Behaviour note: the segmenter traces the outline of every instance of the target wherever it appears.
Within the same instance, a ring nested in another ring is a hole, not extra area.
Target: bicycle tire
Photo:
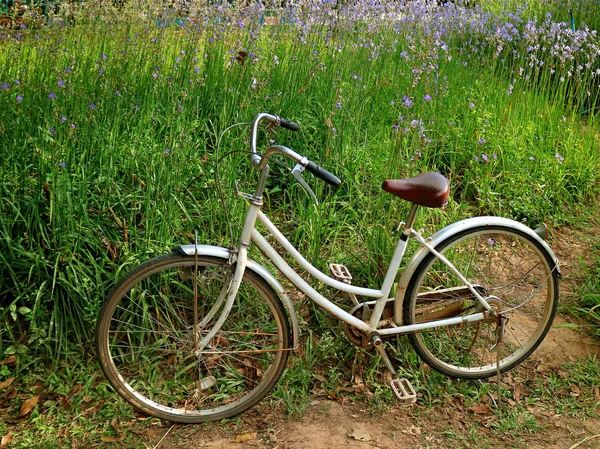
[[[478,226],[451,236],[437,245],[436,250],[444,255],[485,296],[497,297],[491,301],[508,320],[505,325],[504,342],[500,346],[500,372],[506,372],[521,363],[538,347],[551,327],[558,303],[558,268],[547,250],[532,236],[507,226]],[[496,319],[490,318],[483,321],[417,332],[408,335],[409,341],[419,356],[434,369],[451,377],[470,379],[483,379],[497,374],[498,356],[495,345],[498,336]],[[404,324],[411,324],[465,315],[484,310],[476,298],[447,266],[438,259],[430,252],[420,263],[409,282],[403,307]]]
[[[195,269],[196,258],[175,253],[148,260],[132,271],[111,290],[101,308],[96,330],[98,358],[105,376],[116,391],[135,408],[151,416],[179,423],[196,423],[220,420],[240,414],[257,403],[269,393],[283,372],[288,358],[291,339],[288,317],[279,297],[266,281],[253,271],[246,269],[240,289],[228,318],[217,334],[201,352],[195,344],[211,329],[219,314],[204,323],[201,318],[208,316],[232,270],[227,269],[227,260],[209,256],[198,256],[198,273]],[[197,306],[194,314],[194,279],[197,279]],[[197,328],[195,343],[193,327]]]

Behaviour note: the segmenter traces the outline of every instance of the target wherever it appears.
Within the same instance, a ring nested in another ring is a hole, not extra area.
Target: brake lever
[[[306,191],[313,200],[316,206],[320,205],[315,194],[305,181],[302,176],[302,174],[305,169],[305,167],[298,162],[292,170],[291,174]]]

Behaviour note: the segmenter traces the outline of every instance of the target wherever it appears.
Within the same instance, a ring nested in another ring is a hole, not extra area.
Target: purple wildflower
[[[472,102],[470,102],[469,105],[470,108],[473,109],[477,106]]]
[[[66,86],[66,82],[63,80],[59,80],[57,84],[59,88],[64,88]]]
[[[92,101],[89,105],[89,108],[93,110],[94,109],[96,108],[96,104],[93,102]]]
[[[19,103],[23,100],[23,97],[21,95],[17,95],[16,98],[16,102]]]
[[[137,112],[140,108],[139,105],[135,104],[137,105],[134,105],[134,108]]]
[[[103,52],[101,56],[102,60],[106,60],[107,58],[107,57]]]
[[[71,123],[70,127],[72,128],[70,129],[76,129],[76,127],[75,123]]]
[[[120,94],[119,90],[116,90],[115,93],[116,96],[120,96]]]
[[[392,126],[392,130],[397,133],[399,130],[400,126],[399,124],[395,124],[393,125]]]
[[[64,71],[67,73],[71,73],[72,72],[72,68],[69,66],[67,66]]]
[[[67,122],[67,117],[63,115],[61,115],[61,121],[63,124],[66,120]]]
[[[412,107],[413,105],[413,103],[408,96],[405,95],[403,98],[403,100],[404,106],[408,107]]]
[[[336,104],[336,108],[339,109],[343,108],[342,107],[342,103],[338,101]]]
[[[494,239],[490,238],[489,237],[487,241],[490,246],[496,245],[494,244],[496,243]]]
[[[65,167],[66,169],[66,163],[65,161],[61,161],[59,164],[60,167],[64,169]]]
[[[481,157],[483,161],[487,163],[488,161],[489,163],[489,158],[486,154],[482,154]]]
[[[49,134],[55,134],[56,131],[54,127],[50,128],[49,132],[51,133]]]
[[[511,84],[510,84],[507,91],[507,95],[513,94],[512,93],[514,86]]]
[[[19,79],[16,79],[15,82],[16,87],[17,86],[21,84]]]
[[[336,133],[337,131],[338,130],[334,127],[332,128],[331,129],[332,133]]]
[[[6,90],[10,89],[10,84],[8,83],[2,83],[4,84],[0,84],[0,89],[6,89]]]
[[[558,153],[557,154],[556,152],[555,157],[561,164],[564,160],[564,157],[562,156]]]
[[[423,101],[431,101],[434,99],[428,94],[427,94],[423,97]]]
[[[168,147],[163,150],[163,154],[165,155],[169,154],[170,150]]]
[[[48,98],[52,100],[55,100],[57,97],[55,93],[53,92],[52,92],[48,94]]]
[[[484,145],[486,142],[485,138],[482,137],[478,139],[478,142],[480,145]]]
[[[530,156],[529,160],[532,161],[536,160],[535,159],[535,157],[534,156]]]
[[[479,158],[477,156],[473,156],[475,157],[473,158],[475,162],[479,162]]]

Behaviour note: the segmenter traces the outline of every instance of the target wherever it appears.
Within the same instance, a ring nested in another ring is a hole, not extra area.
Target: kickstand
[[[497,341],[491,349],[496,351],[496,364],[497,396],[497,407],[499,410],[501,409],[502,401],[500,373],[501,350],[504,344],[504,337],[505,325],[508,320],[505,316],[500,314],[498,315],[497,334]]]

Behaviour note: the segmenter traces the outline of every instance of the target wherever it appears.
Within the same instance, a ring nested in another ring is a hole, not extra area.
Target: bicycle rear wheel
[[[500,347],[499,363],[501,373],[509,370],[523,361],[536,349],[550,329],[558,302],[558,273],[554,261],[541,244],[528,234],[505,226],[481,226],[451,236],[436,247],[477,289],[483,297],[495,297],[489,300],[508,320],[505,325],[504,342]],[[497,374],[497,320],[490,318],[482,321],[424,331],[409,335],[409,341],[423,360],[433,368],[451,377],[464,378],[486,378]],[[410,280],[403,307],[403,317],[405,325],[467,315],[484,310],[472,293],[445,264],[430,253],[423,259]]]
[[[246,270],[240,289],[228,318],[206,347],[198,349],[197,343],[206,335],[220,315],[219,298],[233,273],[222,258],[198,256],[196,275],[196,258],[173,253],[153,259],[141,265],[127,276],[110,292],[101,309],[96,332],[98,355],[104,373],[117,392],[137,409],[153,416],[175,422],[194,423],[219,420],[239,414],[256,404],[270,391],[283,372],[288,356],[291,339],[288,319],[280,299],[265,280],[250,270]],[[197,279],[196,306],[194,306],[194,279]]]

